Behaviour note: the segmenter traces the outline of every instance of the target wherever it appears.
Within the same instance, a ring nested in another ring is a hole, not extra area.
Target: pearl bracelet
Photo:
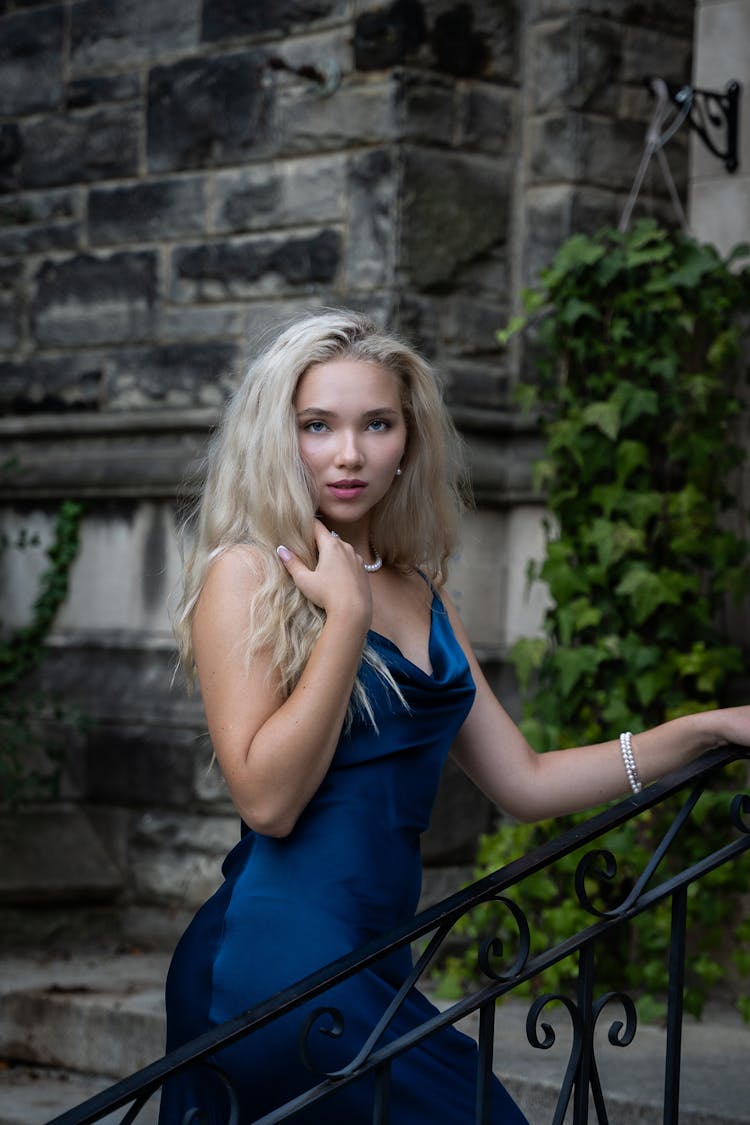
[[[623,761],[626,773],[632,790],[634,794],[638,794],[642,789],[642,783],[641,783],[632,748],[632,738],[631,731],[620,733],[620,744]]]

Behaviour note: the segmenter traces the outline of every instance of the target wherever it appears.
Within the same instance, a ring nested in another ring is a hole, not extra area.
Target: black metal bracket
[[[680,121],[685,120],[700,137],[710,152],[723,162],[728,172],[733,173],[739,166],[738,136],[739,132],[739,112],[741,85],[738,81],[730,81],[723,92],[697,88],[687,85],[677,87],[666,83],[670,98],[680,112]],[[651,89],[652,78],[647,83]]]

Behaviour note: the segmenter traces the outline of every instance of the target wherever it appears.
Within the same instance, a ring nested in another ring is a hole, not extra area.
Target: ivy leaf
[[[620,429],[621,419],[621,414],[619,406],[614,401],[610,400],[605,402],[594,402],[585,406],[582,412],[582,418],[587,425],[597,428],[612,441],[616,441]]]
[[[506,346],[511,338],[527,326],[528,320],[527,316],[517,315],[512,317],[505,328],[496,332],[496,338],[501,345]]]
[[[675,571],[663,570],[656,572],[643,565],[636,565],[631,567],[615,589],[615,593],[629,598],[634,620],[638,625],[642,624],[662,605],[679,605],[687,592],[696,592],[698,583],[694,575],[683,575]]]
[[[606,659],[606,654],[600,648],[590,645],[576,647],[558,648],[554,655],[554,661],[559,675],[560,691],[566,696],[570,694],[582,677],[594,673],[602,661]]]

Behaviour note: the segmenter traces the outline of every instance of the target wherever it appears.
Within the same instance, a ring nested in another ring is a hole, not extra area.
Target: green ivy
[[[64,501],[56,513],[52,545],[47,549],[48,566],[42,574],[30,621],[26,626],[9,631],[0,628],[0,803],[15,807],[20,801],[44,795],[54,789],[57,779],[57,770],[41,771],[29,764],[32,749],[39,745],[42,718],[58,730],[75,719],[70,710],[53,698],[24,690],[24,681],[41,663],[44,653],[44,644],[59,609],[67,595],[70,570],[77,554],[83,506],[76,501]],[[38,546],[38,540],[22,530],[14,541],[0,536],[0,554],[9,549],[22,550]],[[54,762],[59,756],[55,748],[55,740],[48,740],[44,747],[47,758]]]
[[[518,399],[541,414],[546,453],[536,467],[536,480],[549,502],[546,557],[529,567],[529,580],[546,582],[552,600],[542,637],[521,639],[511,652],[524,696],[523,731],[538,751],[604,740],[730,701],[733,677],[743,670],[742,652],[726,639],[720,624],[727,605],[750,594],[749,544],[739,527],[732,482],[745,456],[734,434],[746,373],[747,311],[750,307],[750,268],[739,268],[750,247],[741,246],[725,261],[714,248],[646,220],[626,234],[607,229],[594,236],[575,236],[563,245],[536,289],[525,294],[525,312],[499,334],[503,341],[524,330],[534,359],[534,379],[523,382]],[[723,975],[726,955],[733,956],[738,972],[749,974],[750,921],[741,917],[741,896],[750,886],[748,858],[722,868],[690,889],[687,1009],[699,1014],[710,986]],[[642,915],[606,949],[598,972],[605,985],[640,993],[642,1015],[659,1015],[667,981],[668,907]],[[571,895],[578,855],[524,882],[521,895],[538,940],[557,941],[592,921]],[[583,819],[583,815],[536,825],[503,824],[480,842],[477,877],[497,868]],[[642,870],[672,815],[666,808],[643,816],[620,830],[609,844],[618,858],[617,900]],[[689,862],[727,831],[728,794],[712,791],[700,803],[701,830],[687,833],[679,844],[680,864]],[[448,990],[476,969],[468,955],[451,959],[442,982]],[[465,924],[468,935],[485,935],[499,925],[488,906]],[[544,988],[573,985],[574,966],[567,961],[545,974]],[[747,1018],[750,1012],[747,996],[738,1005]]]

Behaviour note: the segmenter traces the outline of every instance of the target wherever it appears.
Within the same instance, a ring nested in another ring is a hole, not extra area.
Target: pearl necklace
[[[369,573],[374,573],[380,570],[383,564],[382,559],[378,552],[371,548],[375,557],[374,561],[368,564],[363,562],[363,569]],[[330,535],[334,538],[341,538],[336,531],[331,531]]]

